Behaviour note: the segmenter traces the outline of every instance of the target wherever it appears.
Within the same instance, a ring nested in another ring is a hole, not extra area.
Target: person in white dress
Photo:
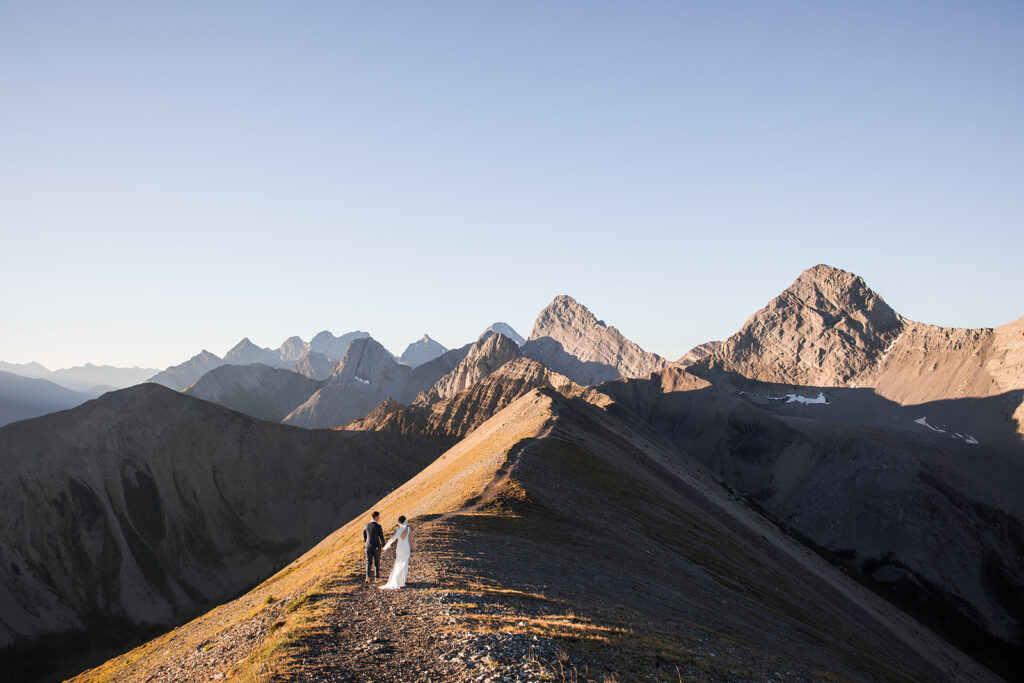
[[[406,522],[406,516],[399,516],[399,524],[394,534],[384,547],[384,552],[396,543],[396,555],[394,565],[388,581],[385,585],[378,587],[382,589],[398,589],[405,586],[408,574],[409,561],[411,552],[411,529]]]

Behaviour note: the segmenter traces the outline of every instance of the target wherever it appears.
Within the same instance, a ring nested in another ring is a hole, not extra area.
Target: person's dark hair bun
[[[405,523],[406,519],[407,518],[403,515],[398,518],[399,523]]]

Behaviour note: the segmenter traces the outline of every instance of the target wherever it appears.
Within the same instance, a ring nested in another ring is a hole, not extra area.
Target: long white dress
[[[380,586],[380,589],[398,589],[405,586],[408,574],[410,551],[410,540],[411,530],[407,523],[400,524],[395,533],[384,547],[384,551],[397,542],[395,562],[388,581],[384,586]]]

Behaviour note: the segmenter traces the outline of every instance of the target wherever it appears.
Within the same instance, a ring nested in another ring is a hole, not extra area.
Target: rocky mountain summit
[[[445,353],[448,349],[425,334],[422,338],[409,344],[399,359],[400,362],[413,368],[435,359]]]
[[[818,265],[803,272],[793,284],[751,317],[742,328],[696,365],[698,370],[731,372],[748,379],[778,383],[817,386],[844,386],[876,364],[903,329],[904,320],[856,275],[825,265]]]
[[[0,523],[0,625],[29,623],[43,566],[73,567],[61,575],[100,576],[77,556],[119,567],[105,547],[133,557],[119,599],[153,606],[154,595],[201,596],[173,603],[172,622],[210,597],[198,589],[220,565],[199,565],[193,547],[209,550],[224,542],[252,582],[281,566],[288,551],[278,528],[306,515],[319,524],[344,505],[344,496],[312,503],[320,478],[390,515],[412,515],[418,548],[409,591],[385,596],[358,588],[360,514],[256,590],[88,675],[83,680],[202,680],[221,677],[269,680],[359,680],[388,671],[380,680],[821,680],[994,680],[993,676],[935,637],[929,627],[1010,679],[1024,667],[1024,502],[1024,319],[995,329],[945,329],[905,319],[854,274],[826,266],[810,268],[724,342],[702,343],[674,364],[645,351],[569,297],[558,297],[540,313],[529,340],[521,347],[495,324],[476,341],[416,365],[402,363],[369,336],[353,339],[338,362],[296,337],[276,351],[244,343],[233,356],[244,360],[273,352],[284,366],[224,365],[205,374],[187,392],[262,418],[318,429],[309,431],[264,423],[173,393],[184,404],[147,394],[110,398],[0,430],[0,453],[20,453],[8,497],[13,511],[51,507]],[[378,500],[366,485],[394,461],[378,460],[374,448],[394,449],[409,467],[433,463],[412,479],[388,480],[387,497]],[[103,502],[94,518],[69,482],[66,504],[51,483],[77,480]],[[105,605],[116,589],[100,583],[101,597],[79,586],[69,605]],[[32,462],[31,441],[45,463],[73,453],[76,465],[61,471]],[[27,588],[4,588],[2,573],[36,576]],[[157,562],[134,539],[146,529],[163,529],[160,541],[145,541]],[[164,522],[159,525],[141,498],[159,500]],[[39,538],[58,539],[53,550],[33,550]],[[282,490],[252,483],[252,477],[274,479]],[[72,544],[73,532],[90,541],[85,551]],[[99,610],[100,620],[137,618]],[[172,548],[188,561],[171,563]]]
[[[642,377],[665,366],[666,362],[660,356],[645,351],[624,336],[614,327],[610,327],[598,319],[584,306],[568,296],[557,296],[539,315],[529,339],[523,347],[523,354],[580,384],[594,384],[622,377]]]

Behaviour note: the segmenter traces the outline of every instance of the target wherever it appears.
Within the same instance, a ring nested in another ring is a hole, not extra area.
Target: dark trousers
[[[379,546],[371,548],[366,548],[366,578],[373,578],[371,571],[375,564],[376,572],[376,578],[380,579],[381,548]]]

